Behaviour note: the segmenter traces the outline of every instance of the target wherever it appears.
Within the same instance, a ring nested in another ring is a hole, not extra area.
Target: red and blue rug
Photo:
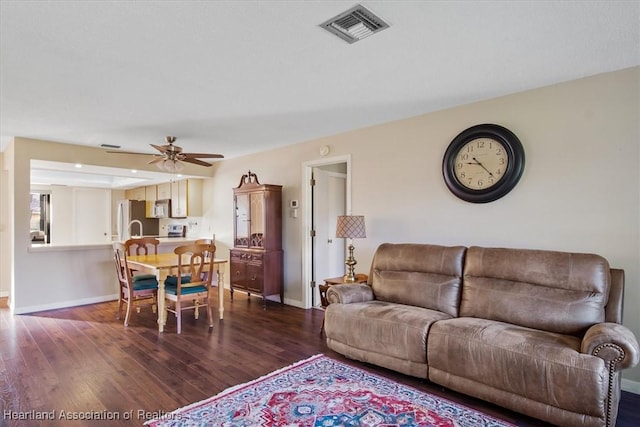
[[[284,426],[288,427],[343,426],[389,427],[393,426],[476,427],[480,426],[505,427],[514,426],[469,408],[340,362],[323,355],[317,355],[253,381],[230,388],[213,397],[174,411],[159,419],[146,422],[152,426],[226,426],[231,427]]]

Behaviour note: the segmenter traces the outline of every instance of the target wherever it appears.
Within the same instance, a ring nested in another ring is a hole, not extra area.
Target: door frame
[[[302,163],[302,183],[301,187],[302,191],[302,302],[305,309],[312,308],[312,294],[310,285],[312,276],[312,267],[313,263],[312,254],[312,240],[311,236],[312,218],[312,193],[310,183],[312,176],[312,171],[314,167],[324,166],[332,164],[346,163],[345,214],[351,214],[351,154],[338,156],[310,161]]]
[[[336,219],[338,215],[344,215],[346,211],[346,172],[338,172],[327,170],[325,166],[312,167],[315,184],[312,188],[313,198],[312,206],[313,210],[312,219],[315,235],[312,239],[312,275],[317,285],[321,284],[323,278],[345,275],[345,262],[347,250],[345,240],[335,237],[336,225]],[[316,285],[312,290],[312,307],[321,307],[321,299],[319,289]],[[329,204],[338,209],[334,211],[329,210]],[[336,180],[336,186],[331,185],[332,180]],[[323,185],[327,186],[324,191],[320,191]],[[346,165],[344,162],[336,165]],[[325,261],[325,266],[319,265]],[[334,163],[327,166],[334,167]],[[328,245],[327,240],[333,242]],[[336,202],[340,205],[332,205]]]

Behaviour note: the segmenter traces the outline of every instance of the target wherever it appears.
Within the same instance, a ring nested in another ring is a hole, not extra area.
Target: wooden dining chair
[[[165,281],[165,310],[164,317],[166,321],[168,312],[174,313],[177,319],[177,334],[181,333],[182,310],[194,309],[195,318],[198,319],[200,306],[206,306],[209,328],[213,327],[213,320],[209,292],[211,285],[211,274],[203,275],[205,271],[213,271],[214,263],[215,245],[203,243],[198,244],[194,243],[189,245],[179,246],[173,251],[178,258],[177,275],[168,277]]]
[[[127,256],[136,255],[142,255],[157,254],[160,242],[157,238],[151,237],[141,237],[139,238],[131,238],[125,241],[124,245]],[[157,281],[155,275],[151,274],[136,274],[134,269],[132,273],[134,283],[141,280],[149,280],[153,279]]]
[[[119,242],[113,242],[115,264],[119,283],[119,301],[117,318],[122,319],[123,306],[126,302],[126,313],[123,325],[128,326],[131,316],[134,303],[138,314],[142,305],[151,306],[154,313],[157,311],[157,297],[158,283],[155,276],[149,279],[134,281],[127,260],[126,246]]]

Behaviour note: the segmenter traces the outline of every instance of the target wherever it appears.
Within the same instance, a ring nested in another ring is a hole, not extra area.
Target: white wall
[[[10,290],[10,255],[12,252],[10,248],[9,233],[11,223],[9,221],[9,175],[5,165],[5,157],[4,153],[0,153],[0,297],[8,297]]]

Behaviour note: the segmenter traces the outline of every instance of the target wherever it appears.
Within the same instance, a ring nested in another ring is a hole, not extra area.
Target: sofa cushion
[[[331,304],[326,308],[325,323],[325,330],[328,337],[335,341],[347,344],[351,347],[375,353],[382,353],[395,358],[408,360],[413,362],[426,363],[427,333],[432,324],[438,320],[452,317],[440,312],[419,307],[403,305],[380,301],[345,304]]]
[[[610,284],[610,274],[608,262],[599,255],[535,250],[470,247],[467,251],[465,264],[460,316],[485,318],[553,332],[581,336],[591,325],[605,321],[605,310]]]
[[[554,407],[599,418],[604,418],[604,402],[607,390],[608,372],[603,359],[580,353],[580,339],[576,337],[537,330],[484,319],[472,318],[458,318],[436,322],[429,332],[428,360],[430,380],[455,390],[474,395],[492,389],[497,396],[503,391]],[[491,396],[483,394],[483,398],[497,402]],[[578,390],[589,390],[583,394]],[[470,389],[478,386],[478,391]]]
[[[377,250],[374,257],[369,278],[376,300],[416,306],[441,311],[452,316],[457,316],[461,290],[461,280],[465,250],[463,246],[452,247],[418,244],[381,244]]]

